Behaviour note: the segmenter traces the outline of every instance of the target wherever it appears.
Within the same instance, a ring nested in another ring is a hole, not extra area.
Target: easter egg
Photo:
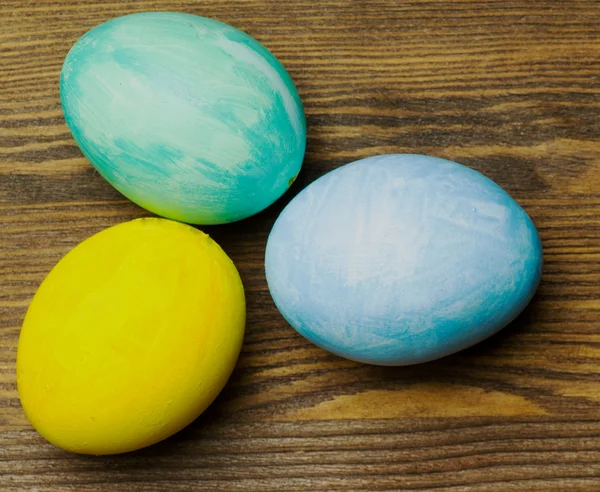
[[[269,236],[265,262],[268,285],[275,304],[287,320],[300,334],[326,350],[356,361],[380,365],[409,365],[433,360],[471,346],[500,330],[518,315],[532,298],[540,280],[542,265],[541,243],[533,223],[527,214],[502,188],[475,170],[447,160],[419,155],[384,155],[365,159],[341,167],[316,180],[292,200],[278,218]]]
[[[52,270],[40,286],[28,309],[19,338],[17,362],[18,391],[24,411],[35,429],[50,442],[68,451],[97,455],[127,452],[153,444],[175,433],[198,417],[214,399],[228,380],[240,351],[245,327],[245,304],[243,287],[235,266],[219,246],[205,234],[189,226],[164,219],[148,218],[124,223],[98,233],[72,249]]]
[[[292,80],[278,60],[261,44],[246,34],[226,24],[202,17],[180,13],[157,12],[133,14],[111,20],[92,29],[77,41],[65,59],[60,78],[60,96],[66,121],[79,147],[98,172],[121,193],[142,207],[164,217],[195,224],[215,224],[236,221],[260,212],[284,193],[300,170],[306,143],[306,123],[301,101]]]

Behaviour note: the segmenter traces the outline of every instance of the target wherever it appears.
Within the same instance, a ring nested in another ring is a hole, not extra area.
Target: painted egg
[[[276,305],[287,320],[300,334],[325,349],[352,360],[381,365],[407,365],[429,361],[458,351],[485,339],[505,326],[519,314],[532,298],[540,280],[542,264],[541,243],[533,223],[523,209],[495,183],[476,171],[451,161],[420,155],[384,155],[361,160],[334,170],[314,182],[293,199],[277,220],[268,239],[266,254],[266,274],[269,288]]]
[[[175,433],[198,417],[223,388],[236,362],[242,343],[245,321],[244,291],[236,268],[219,246],[206,235],[190,226],[163,219],[137,219],[106,229],[78,245],[56,265],[38,289],[28,310],[20,335],[17,360],[18,391],[25,413],[35,428],[50,442],[72,452],[101,455],[131,451],[157,442]]]
[[[271,204],[285,192],[300,170],[306,143],[305,117],[299,96],[289,75],[273,55],[252,37],[228,25],[195,15],[159,12],[128,15],[97,26],[78,40],[65,59],[60,80],[61,101],[66,121],[79,147],[100,174],[120,192],[139,205],[161,216],[195,224],[215,224],[236,221],[257,213]]]

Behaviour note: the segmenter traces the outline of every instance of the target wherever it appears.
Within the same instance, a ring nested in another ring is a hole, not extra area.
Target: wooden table
[[[55,1],[3,0],[0,10],[0,491],[178,490],[301,491],[401,490],[480,491],[538,490],[543,491],[600,490],[600,10],[599,1],[355,0]],[[93,26],[115,16],[142,10],[176,10],[212,17],[241,28],[265,44],[286,65],[304,100],[308,123],[308,149],[302,175],[289,193],[266,212],[235,225],[205,228],[237,263],[247,290],[248,322],[243,353],[229,385],[210,409],[187,429],[163,443],[130,455],[96,458],[71,455],[48,444],[31,429],[20,408],[15,382],[15,356],[20,325],[33,292],[54,264],[81,240],[111,225],[147,214],[106,184],[83,157],[65,125],[59,102],[59,75],[63,58],[76,39]],[[352,160],[380,153],[424,153],[453,159],[484,172],[514,195],[538,225],[545,249],[544,279],[533,304],[511,326],[482,344],[437,362],[406,368],[379,368],[346,361],[322,351],[296,334],[279,315],[268,293],[262,268],[266,237],[278,213],[297,191],[327,171]]]

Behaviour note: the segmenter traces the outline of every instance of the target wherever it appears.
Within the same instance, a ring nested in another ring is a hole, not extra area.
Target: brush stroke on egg
[[[283,67],[267,49],[245,33],[217,21],[182,13],[142,13],[117,18],[92,29],[76,43],[66,58],[61,75],[61,101],[67,123],[82,151],[104,178],[123,194],[143,207],[160,215],[190,223],[212,224],[236,221],[263,210],[283,194],[300,169],[306,144],[305,119],[300,99],[291,79]]]
[[[474,170],[450,161],[420,155],[389,155],[369,158],[339,168],[318,179],[290,202],[276,222],[269,237],[266,254],[266,275],[270,291],[279,310],[294,328],[311,341],[332,352],[357,361],[383,365],[407,365],[433,360],[473,345],[501,329],[517,316],[532,298],[540,280],[542,264],[541,244],[535,226],[522,208],[498,185]]]

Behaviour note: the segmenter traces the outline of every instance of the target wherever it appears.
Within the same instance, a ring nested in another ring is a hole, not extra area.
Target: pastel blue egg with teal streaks
[[[525,211],[499,186],[479,172],[451,161],[420,155],[384,155],[361,160],[334,170],[311,184],[292,200],[278,218],[269,236],[265,262],[268,285],[275,304],[290,324],[303,336],[325,349],[352,360],[379,365],[409,365],[433,360],[468,347],[499,331],[518,315],[531,300],[540,280],[542,269],[542,247],[535,226]]]
[[[236,221],[257,213],[271,204],[285,192],[301,168],[306,142],[306,123],[301,101],[291,78],[275,57],[263,46],[245,33],[218,21],[187,14],[162,12],[135,14],[114,19],[96,27],[79,39],[65,58],[60,81],[61,99],[66,121],[81,150],[101,175],[126,197],[158,215],[194,224],[214,224]]]

